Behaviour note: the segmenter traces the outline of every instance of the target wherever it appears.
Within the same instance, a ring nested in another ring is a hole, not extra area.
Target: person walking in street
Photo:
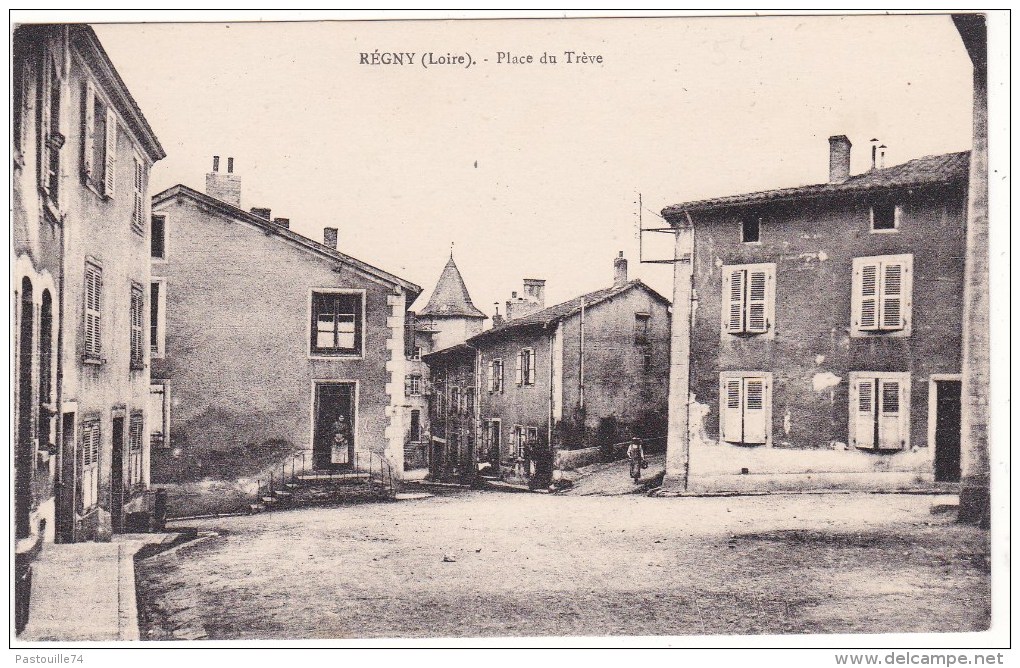
[[[633,437],[627,451],[627,456],[630,462],[629,474],[633,479],[637,484],[641,475],[641,469],[643,468],[644,458],[643,445],[641,439],[637,437]]]

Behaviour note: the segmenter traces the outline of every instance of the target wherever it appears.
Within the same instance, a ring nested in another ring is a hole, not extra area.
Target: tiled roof
[[[953,182],[967,179],[969,171],[969,151],[921,157],[896,166],[873,170],[853,176],[841,183],[826,183],[705,199],[668,206],[662,210],[662,216],[671,222],[680,221],[684,211],[702,211],[744,205],[807,198],[812,198],[874,190],[894,189]]]
[[[512,319],[502,326],[492,328],[470,338],[468,342],[476,342],[492,336],[499,335],[531,327],[543,327],[580,312],[582,303],[588,308],[605,301],[634,288],[641,288],[667,305],[671,302],[638,279],[623,284],[590,292],[561,303],[521,317]]]
[[[230,204],[184,185],[178,184],[153,196],[152,201],[154,207],[163,202],[178,197],[188,197],[223,214],[259,227],[266,231],[294,242],[309,252],[318,253],[393,285],[400,286],[409,293],[407,303],[411,303],[422,293],[422,288],[413,283],[295,232]]]
[[[418,314],[422,316],[438,316],[463,317],[485,319],[486,315],[474,306],[462,277],[451,255],[441,274],[426,306]]]

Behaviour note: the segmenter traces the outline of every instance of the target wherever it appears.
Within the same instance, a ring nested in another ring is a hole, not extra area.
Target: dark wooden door
[[[956,482],[960,480],[961,468],[961,381],[936,381],[935,460],[935,473],[936,481],[947,482]]]
[[[316,469],[352,468],[355,462],[354,436],[355,432],[354,383],[317,383],[315,391],[315,411],[313,453],[314,464]]]
[[[113,422],[111,472],[111,505],[112,527],[114,532],[121,532],[123,527],[124,467],[124,417],[114,417]]]

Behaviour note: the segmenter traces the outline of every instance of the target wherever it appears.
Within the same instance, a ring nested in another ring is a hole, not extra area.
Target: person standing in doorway
[[[643,445],[641,439],[637,437],[633,437],[627,451],[627,456],[630,462],[629,474],[633,479],[636,484],[639,481],[644,460]]]

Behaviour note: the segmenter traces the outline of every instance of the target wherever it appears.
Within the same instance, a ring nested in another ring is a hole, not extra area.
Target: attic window
[[[872,231],[893,231],[898,229],[901,215],[901,207],[892,202],[882,202],[872,204],[870,214]]]
[[[741,241],[744,243],[756,243],[760,241],[760,233],[762,220],[760,216],[753,214],[748,214],[741,218]]]

